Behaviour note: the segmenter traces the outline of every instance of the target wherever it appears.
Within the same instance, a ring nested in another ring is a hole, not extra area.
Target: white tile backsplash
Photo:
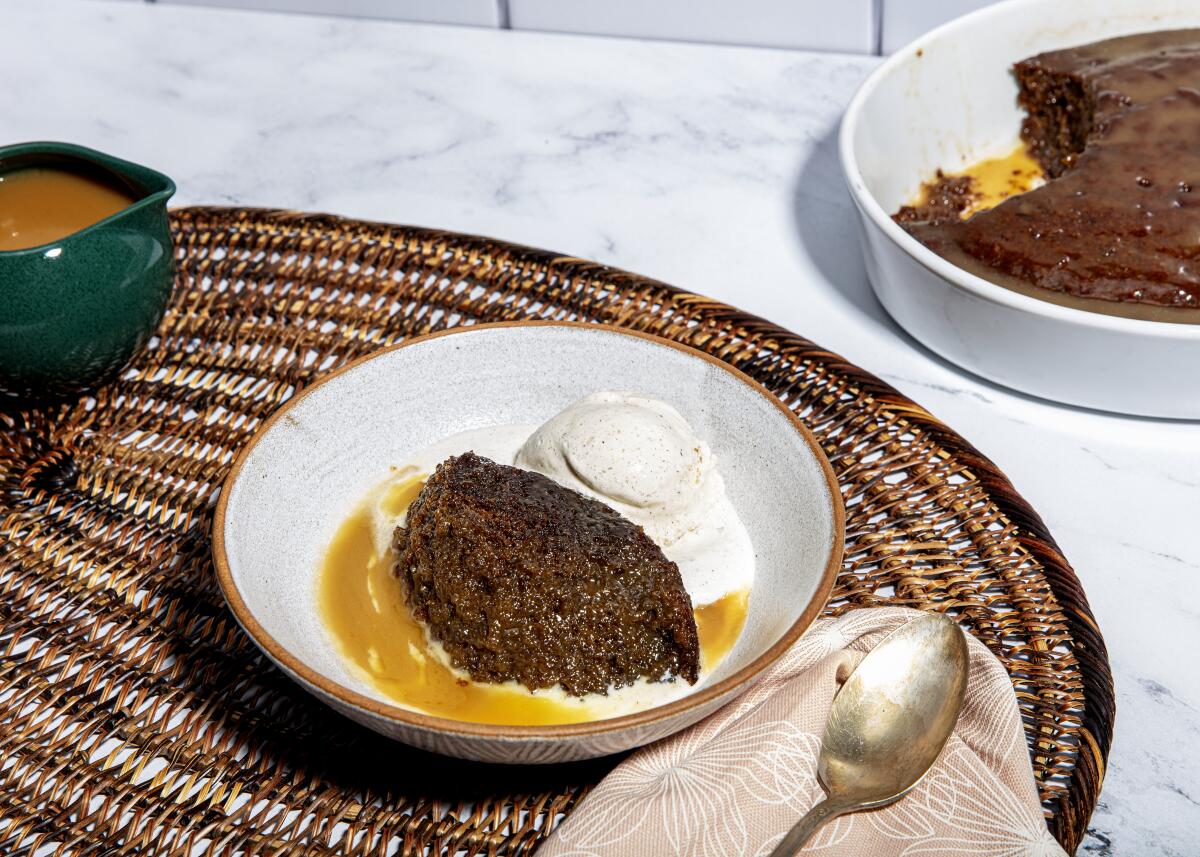
[[[576,33],[860,53],[891,53],[934,27],[1000,0],[507,0],[505,0],[147,0],[160,3],[334,15]]]
[[[337,15],[365,18],[374,18],[495,27],[500,25],[500,0],[154,0],[159,3],[180,4],[286,12]]]
[[[882,5],[882,32],[881,47],[884,54],[891,53],[936,26],[993,3],[998,0],[878,0]],[[1061,0],[1061,2],[1073,2],[1076,0]]]
[[[726,43],[862,53],[871,53],[875,48],[875,0],[679,0],[508,0],[510,25],[514,29],[523,29],[640,37],[689,41]]]

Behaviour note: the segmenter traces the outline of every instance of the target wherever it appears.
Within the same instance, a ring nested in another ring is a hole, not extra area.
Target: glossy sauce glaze
[[[347,660],[382,693],[406,706],[437,716],[464,721],[514,725],[542,725],[583,722],[661,704],[691,690],[683,681],[656,685],[644,684],[612,692],[607,696],[570,697],[557,688],[533,693],[514,683],[495,685],[472,682],[449,665],[444,655],[429,646],[423,627],[413,619],[390,567],[390,557],[378,555],[373,543],[370,503],[363,506],[341,524],[320,570],[320,606],[325,623]],[[702,674],[713,669],[735,644],[747,616],[748,591],[734,592],[695,611],[701,648]],[[379,504],[395,515],[405,510],[424,484],[420,476],[391,485]]]
[[[91,174],[62,169],[30,167],[0,174],[0,251],[20,250],[55,242],[125,209],[136,201],[131,195]]]

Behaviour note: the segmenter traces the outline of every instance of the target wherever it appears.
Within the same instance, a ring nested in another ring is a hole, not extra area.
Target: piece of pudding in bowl
[[[603,694],[639,680],[697,682],[700,652],[691,602],[676,567],[639,527],[606,506],[535,472],[504,466],[467,452],[440,464],[409,509],[405,526],[396,529],[394,570],[411,609],[449,653],[453,663],[479,682],[516,681],[532,691],[559,685],[570,695]]]

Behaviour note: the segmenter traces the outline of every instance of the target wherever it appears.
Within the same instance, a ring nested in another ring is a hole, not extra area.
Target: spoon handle
[[[769,857],[793,857],[823,824],[853,808],[842,801],[836,801],[831,796],[816,804],[793,826],[770,854]]]

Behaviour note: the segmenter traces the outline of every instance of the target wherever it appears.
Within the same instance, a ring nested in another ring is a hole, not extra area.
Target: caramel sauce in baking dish
[[[971,181],[969,197],[970,201],[960,214],[964,220],[978,213],[994,207],[1010,197],[1029,191],[1043,183],[1044,175],[1042,168],[1030,154],[1024,143],[1020,143],[1007,154],[974,162],[960,171],[944,173],[944,179],[924,183],[916,198],[909,204],[919,208],[945,179],[968,177]]]
[[[595,709],[585,700],[545,691],[533,692],[513,682],[502,684],[477,683],[462,676],[430,651],[423,627],[415,620],[403,598],[400,582],[392,576],[390,556],[377,556],[372,535],[370,506],[365,504],[340,525],[320,570],[319,593],[321,612],[343,655],[382,693],[404,705],[435,716],[464,721],[510,725],[544,725],[583,722],[598,719]],[[695,610],[701,653],[702,674],[714,668],[732,648],[745,624],[749,591],[741,589]],[[388,514],[401,514],[416,497],[424,483],[420,476],[391,485],[381,501]],[[637,688],[614,691],[617,695]]]
[[[20,250],[55,242],[129,207],[136,201],[131,195],[96,176],[79,171],[44,167],[25,167],[0,174],[0,251]]]

